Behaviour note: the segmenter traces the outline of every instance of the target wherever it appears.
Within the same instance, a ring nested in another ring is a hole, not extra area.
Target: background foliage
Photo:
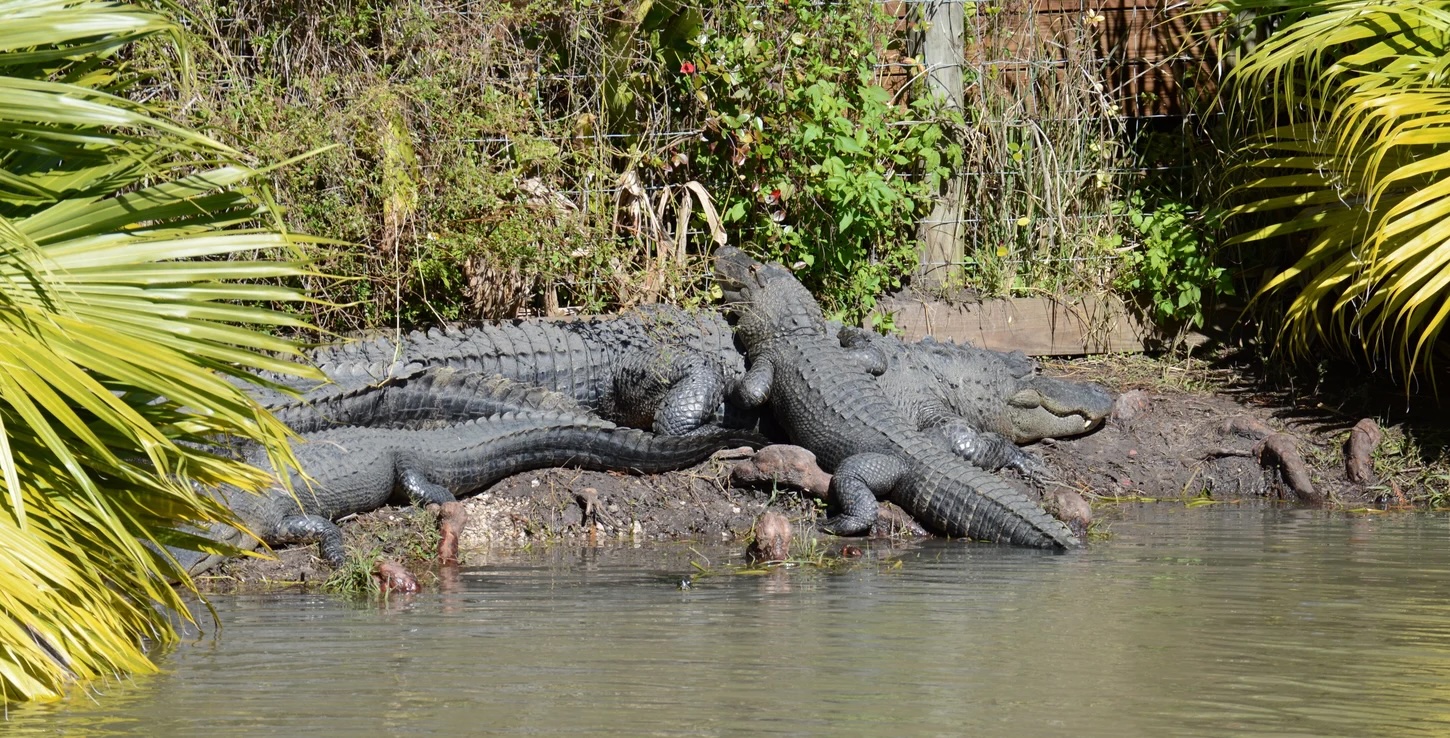
[[[740,242],[761,255],[798,267],[798,274],[836,309],[857,319],[874,304],[875,295],[899,286],[901,278],[916,266],[916,223],[927,214],[945,176],[962,164],[962,148],[943,131],[954,122],[929,96],[912,97],[909,87],[890,92],[875,78],[881,52],[900,42],[881,6],[870,2],[834,5],[782,4],[764,20],[758,2],[718,2],[680,67],[679,84],[685,104],[695,114],[690,123],[705,130],[689,167],[722,202],[723,221]]]
[[[198,56],[202,85],[160,89],[190,117],[271,162],[334,143],[337,148],[273,175],[290,226],[361,245],[325,249],[324,266],[359,278],[320,293],[346,310],[315,308],[311,318],[333,330],[554,311],[567,307],[593,312],[647,300],[696,301],[706,281],[699,253],[724,239],[793,264],[832,310],[858,317],[914,268],[918,227],[947,174],[964,176],[965,285],[986,296],[1109,289],[1139,241],[1110,203],[1125,198],[1132,155],[1103,77],[1091,19],[1080,19],[1060,37],[1040,38],[1018,28],[1032,3],[970,3],[969,52],[984,59],[1026,58],[1027,75],[969,71],[967,107],[951,116],[929,104],[923,69],[911,45],[921,24],[920,7],[865,0],[799,4],[782,0],[546,0],[456,3],[377,0],[324,4],[277,0],[183,0],[215,54]]]

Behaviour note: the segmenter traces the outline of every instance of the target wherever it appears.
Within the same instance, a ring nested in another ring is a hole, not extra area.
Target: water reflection
[[[791,570],[764,575],[705,577],[685,592],[675,586],[695,558],[730,558],[721,549],[561,552],[462,572],[435,591],[379,607],[313,595],[218,597],[225,632],[186,645],[166,658],[164,675],[106,687],[97,699],[16,711],[2,731],[12,735],[471,735],[497,733],[653,735],[1205,735],[1405,736],[1443,733],[1450,700],[1450,607],[1444,596],[1450,562],[1445,515],[1406,515],[1366,518],[1312,511],[1230,507],[1188,510],[1164,505],[1119,510],[1112,540],[1071,555],[938,543],[910,548],[839,571]]]

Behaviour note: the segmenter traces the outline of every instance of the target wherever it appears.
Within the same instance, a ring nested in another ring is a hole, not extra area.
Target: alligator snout
[[[1097,384],[1070,382],[1040,375],[1025,380],[1025,386],[1017,391],[1008,401],[1007,413],[1012,429],[1012,439],[1019,443],[1025,443],[1049,437],[1062,437],[1082,434],[1098,426],[1111,411],[1113,395]]]

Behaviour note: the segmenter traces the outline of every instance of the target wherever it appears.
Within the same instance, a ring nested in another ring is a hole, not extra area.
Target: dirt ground
[[[1136,357],[1113,357],[1048,363],[1047,372],[1069,379],[1100,382],[1121,395],[1113,417],[1089,435],[1033,445],[1054,472],[1052,480],[1019,482],[1043,496],[1046,506],[1083,530],[1093,514],[1089,506],[1144,500],[1270,498],[1355,509],[1441,503],[1443,495],[1432,485],[1441,466],[1423,464],[1427,451],[1416,447],[1402,426],[1380,429],[1341,407],[1331,409],[1322,399],[1296,400],[1251,386],[1232,370]],[[781,512],[797,531],[808,530],[825,509],[824,502],[781,485],[743,486],[732,482],[731,471],[742,459],[717,457],[689,470],[650,476],[552,469],[517,475],[462,503],[461,564],[479,566],[522,549],[632,545],[685,539],[738,543],[743,551],[758,517],[768,509]],[[321,583],[343,590],[369,587],[377,560],[393,560],[427,579],[438,544],[437,514],[404,508],[388,508],[342,522],[355,563],[336,573],[316,559],[311,546],[279,551],[277,558],[236,560],[201,584],[211,590]],[[1346,450],[1357,443],[1359,468],[1355,478],[1346,463]]]

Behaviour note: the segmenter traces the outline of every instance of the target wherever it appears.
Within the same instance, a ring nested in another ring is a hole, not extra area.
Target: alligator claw
[[[858,516],[842,514],[828,518],[820,523],[819,527],[823,532],[833,535],[845,537],[850,537],[866,535],[870,530],[875,518],[874,513],[871,519],[864,519]]]
[[[1036,454],[1025,450],[1019,450],[1018,454],[1008,465],[1029,479],[1040,484],[1053,480],[1055,476],[1044,460]]]

